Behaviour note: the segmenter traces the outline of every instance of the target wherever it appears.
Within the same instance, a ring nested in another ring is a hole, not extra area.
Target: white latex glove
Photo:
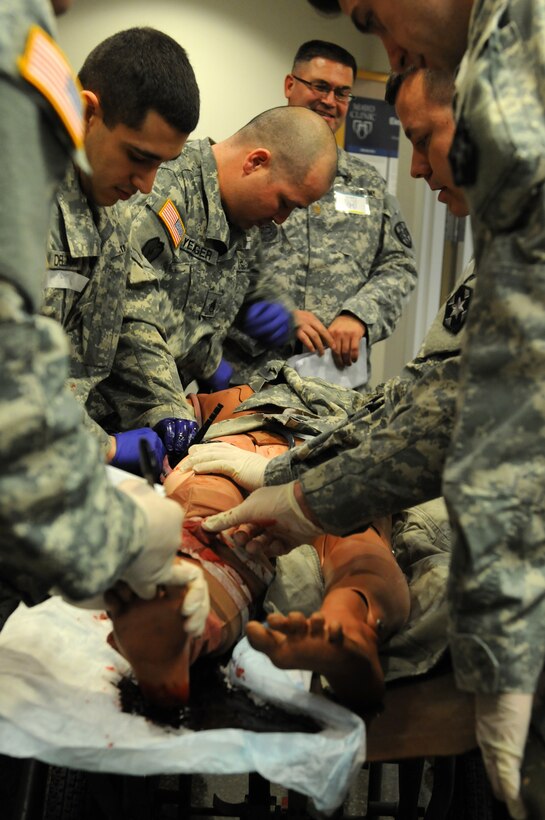
[[[263,487],[250,494],[241,504],[222,513],[210,516],[202,522],[203,529],[212,532],[217,532],[239,524],[254,523],[279,538],[289,547],[295,547],[310,542],[323,531],[305,516],[295,497],[294,491],[295,481],[288,484]]]
[[[522,820],[527,816],[520,794],[520,772],[530,720],[533,700],[533,695],[522,693],[485,694],[477,692],[475,701],[476,715],[476,737],[482,753],[485,766],[495,796],[500,800],[505,802],[512,818]]]
[[[188,456],[183,462],[178,469],[188,470],[190,469],[199,474],[206,473],[218,473],[232,478],[242,487],[251,491],[263,486],[265,469],[269,459],[256,453],[247,452],[226,442],[212,442],[193,446],[189,449]]]
[[[121,579],[125,581],[140,598],[153,599],[158,584],[184,585],[198,576],[196,572],[192,575],[193,564],[186,569],[184,564],[175,564],[174,559],[177,550],[181,544],[181,537],[183,518],[183,511],[177,503],[162,497],[145,482],[128,480],[118,485],[118,489],[130,496],[145,514],[148,527],[147,543],[139,554],[127,567],[121,575]]]

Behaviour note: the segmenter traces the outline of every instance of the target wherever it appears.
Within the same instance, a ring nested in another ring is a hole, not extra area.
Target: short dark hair
[[[135,27],[114,34],[95,47],[85,61],[79,73],[79,78],[83,88],[95,93],[99,99],[103,113],[104,122],[110,129],[119,123],[138,130],[150,109],[154,110],[179,132],[189,134],[197,126],[200,104],[199,91],[194,73],[185,51],[173,38],[151,27]]]
[[[311,5],[318,10],[327,14],[335,14],[340,13],[340,8],[338,0],[307,0]]]
[[[391,73],[386,84],[385,99],[390,105],[395,105],[399,91],[405,80],[418,72],[422,72],[426,93],[431,102],[441,105],[447,105],[452,102],[454,91],[454,75],[449,72],[437,69],[421,68],[412,66],[402,73]]]
[[[319,57],[340,63],[352,69],[354,79],[356,78],[357,72],[357,64],[353,55],[345,49],[337,44],[326,41],[316,39],[303,43],[298,49],[294,59],[293,68],[299,63],[304,62],[308,62],[317,57]]]

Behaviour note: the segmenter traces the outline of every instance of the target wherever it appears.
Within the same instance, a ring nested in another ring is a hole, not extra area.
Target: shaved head
[[[337,156],[336,144],[331,130],[320,116],[306,108],[282,106],[264,112],[253,119],[232,137],[233,143],[249,147],[258,145],[270,149],[272,156],[272,166],[276,173],[286,174],[296,185],[304,180],[313,166],[321,163],[331,186],[336,172]]]

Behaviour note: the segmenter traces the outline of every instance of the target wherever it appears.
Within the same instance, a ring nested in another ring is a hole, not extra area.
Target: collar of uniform
[[[236,245],[245,237],[245,233],[228,222],[221,200],[219,185],[217,166],[212,149],[213,142],[208,138],[198,141],[200,153],[203,188],[208,202],[208,222],[206,234],[206,240],[215,243],[221,243],[224,247],[223,249],[217,248],[220,254],[226,253]]]
[[[466,52],[470,52],[476,45],[484,27],[491,16],[494,10],[498,5],[498,0],[474,0],[471,10],[468,29],[468,42]],[[506,5],[505,0],[500,0],[501,4]]]
[[[92,209],[82,189],[76,167],[71,163],[63,183],[60,187],[57,194],[57,200],[63,219],[67,242],[70,254],[73,258],[90,257],[98,257],[101,253],[105,240],[112,238],[119,246],[119,252],[122,252],[127,242],[123,219],[120,221],[117,204],[107,208],[98,206]]]
[[[347,180],[351,178],[352,174],[349,163],[350,156],[346,151],[338,147],[337,150],[337,166],[336,179],[340,178],[347,179]]]
[[[96,256],[100,255],[101,241],[97,225],[87,199],[82,190],[77,171],[74,165],[71,163],[64,180],[57,193],[57,202],[62,215],[69,252],[73,258]]]

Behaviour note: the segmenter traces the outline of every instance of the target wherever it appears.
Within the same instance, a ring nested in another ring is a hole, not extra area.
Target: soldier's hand
[[[245,451],[226,442],[209,442],[191,447],[187,457],[178,469],[184,471],[192,469],[196,474],[213,473],[225,475],[231,478],[244,488],[251,491],[263,486],[265,469],[269,461],[266,457],[255,453]]]
[[[214,374],[207,378],[199,378],[199,385],[201,389],[211,392],[218,392],[228,388],[233,374],[233,369],[229,362],[226,359],[222,358]]]
[[[172,467],[176,465],[181,458],[186,454],[198,430],[198,425],[195,420],[182,418],[164,418],[155,425],[154,429],[160,437],[164,445],[169,458],[169,462]]]
[[[163,442],[157,433],[149,427],[145,427],[113,435],[113,446],[109,460],[111,465],[141,476],[140,457],[140,441],[143,439],[147,441],[155,457],[155,461],[158,467],[158,473],[153,477],[158,480],[166,452]]]
[[[354,363],[358,360],[359,354],[359,347],[361,340],[366,334],[366,327],[364,323],[352,314],[339,314],[328,327],[331,335],[335,341],[335,349],[333,356],[336,366],[341,369]]]
[[[522,820],[527,816],[520,794],[521,777],[520,770],[530,721],[533,698],[531,694],[516,692],[512,693],[492,694],[477,693],[475,701],[476,713],[476,736],[482,753],[485,766],[495,796],[500,800],[505,802],[512,818]]]
[[[328,346],[335,352],[335,341],[332,335],[319,319],[312,312],[303,310],[294,310],[293,317],[296,330],[296,337],[301,343],[306,348],[311,352],[317,352],[321,357]]]
[[[217,532],[241,524],[253,523],[258,525],[249,532],[246,547],[250,552],[252,542],[255,537],[266,531],[272,539],[284,545],[283,551],[310,542],[324,531],[306,516],[296,495],[296,484],[298,497],[301,492],[298,483],[294,481],[289,484],[263,487],[250,494],[241,504],[229,510],[206,518],[202,524],[203,529],[210,532]]]
[[[252,304],[247,308],[242,325],[244,331],[251,337],[259,340],[264,344],[270,347],[279,347],[283,345],[289,340],[291,333],[291,314],[284,305],[277,302],[259,301]]]

